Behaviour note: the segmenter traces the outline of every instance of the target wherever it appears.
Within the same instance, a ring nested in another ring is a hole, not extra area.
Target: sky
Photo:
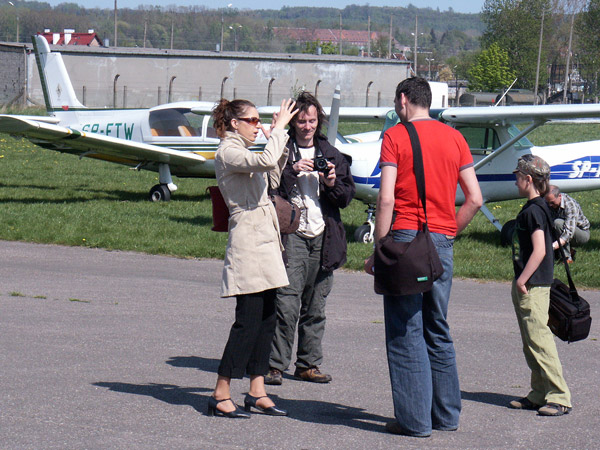
[[[447,11],[451,6],[455,12],[474,13],[480,12],[485,0],[412,0],[408,1],[386,0],[331,0],[325,5],[322,0],[269,0],[265,1],[249,0],[218,0],[214,1],[204,0],[117,0],[117,6],[136,9],[138,5],[181,6],[199,6],[203,5],[211,9],[226,8],[230,3],[234,9],[279,9],[285,6],[293,7],[298,6],[343,8],[352,4],[376,6],[396,6],[405,7],[411,4],[419,8],[429,7],[433,9],[438,8],[442,11]],[[87,8],[97,7],[102,8],[114,8],[114,0],[42,0],[54,6],[64,2],[75,3]]]

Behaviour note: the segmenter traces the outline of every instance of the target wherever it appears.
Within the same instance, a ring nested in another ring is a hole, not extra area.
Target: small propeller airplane
[[[177,102],[146,109],[87,109],[77,98],[60,53],[51,51],[45,37],[34,35],[33,40],[48,116],[0,115],[0,132],[24,137],[44,148],[125,165],[138,170],[158,171],[159,183],[150,189],[150,200],[167,202],[177,188],[171,177],[214,177],[214,154],[220,141],[211,125],[212,102]],[[600,104],[578,105],[470,107],[446,108],[447,86],[444,95],[443,82],[431,86],[438,94],[430,116],[456,128],[464,135],[471,149],[485,203],[518,198],[512,172],[519,157],[528,153],[539,155],[550,164],[552,181],[564,192],[600,189],[600,141],[541,147],[534,146],[526,137],[534,129],[550,121],[558,120],[600,117]],[[339,94],[335,94],[332,108],[324,108],[329,118],[328,138],[351,160],[351,168],[357,189],[356,198],[368,204],[367,221],[356,230],[355,237],[359,242],[372,242],[374,226],[373,218],[380,177],[379,156],[383,132],[398,122],[397,114],[389,108],[371,108],[339,107]],[[337,133],[338,117],[361,118],[387,117],[382,131],[362,133],[344,137]],[[504,229],[484,204],[481,212],[505,235],[510,230]],[[261,135],[251,151],[261,151],[267,141]],[[259,113],[265,115],[272,113],[276,107],[258,107]],[[457,188],[457,206],[465,200],[462,192]],[[522,131],[515,125],[527,124]]]
[[[446,123],[462,133],[470,147],[485,205],[480,210],[501,233],[503,243],[508,242],[514,223],[508,221],[504,228],[488,209],[486,203],[519,198],[513,172],[519,157],[529,153],[542,157],[551,166],[551,181],[564,192],[593,190],[600,188],[600,140],[549,146],[535,146],[525,137],[535,129],[549,122],[569,119],[600,118],[600,104],[573,105],[504,106],[488,107],[459,107],[444,109],[431,109],[431,117]],[[352,160],[351,169],[357,189],[356,197],[368,205],[366,222],[355,231],[355,239],[360,242],[372,242],[374,227],[373,217],[380,180],[379,155],[383,133],[399,122],[395,111],[389,111],[381,135],[377,141],[358,143],[342,143],[337,147]],[[464,200],[464,195],[458,186],[455,204],[460,205]],[[525,126],[522,130],[518,128],[518,123]]]
[[[195,101],[170,103],[147,109],[99,109],[87,108],[78,100],[60,53],[51,52],[47,40],[42,36],[36,35],[32,39],[48,116],[0,115],[0,132],[23,137],[44,148],[125,165],[133,169],[154,171],[159,173],[159,183],[150,189],[151,201],[168,201],[177,187],[173,181],[172,176],[187,177],[214,178],[214,155],[220,142],[212,125],[211,112],[216,103]],[[353,117],[384,117],[389,108],[341,108],[343,114],[351,109]],[[262,151],[266,142],[265,136],[261,133],[251,151]],[[271,114],[279,108],[273,107],[259,108],[261,115]]]

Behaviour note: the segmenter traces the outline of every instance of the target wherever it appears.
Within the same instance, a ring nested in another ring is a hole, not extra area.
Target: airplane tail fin
[[[72,109],[79,109],[86,107],[78,100],[64,64],[61,53],[51,52],[47,41],[43,36],[35,35],[32,40],[39,72],[47,110],[49,112],[60,110],[64,111]]]
[[[340,85],[336,85],[332,101],[332,104],[328,121],[328,133],[327,137],[330,144],[335,146],[337,136],[339,120],[339,113],[341,94],[341,90]]]

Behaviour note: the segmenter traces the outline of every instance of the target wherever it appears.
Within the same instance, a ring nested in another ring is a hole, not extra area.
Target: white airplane
[[[600,188],[600,140],[542,147],[534,146],[526,137],[531,131],[548,122],[569,119],[592,118],[600,117],[600,104],[579,105],[506,106],[492,107],[460,107],[441,110],[431,110],[431,116],[459,130],[467,140],[473,156],[476,172],[484,200],[483,213],[502,233],[502,241],[506,242],[512,230],[502,226],[485,205],[486,203],[519,198],[513,172],[519,157],[529,153],[542,157],[551,166],[551,181],[564,192],[592,190]],[[338,148],[352,159],[352,172],[357,189],[356,197],[369,205],[366,222],[356,230],[355,239],[360,242],[372,242],[374,229],[373,216],[380,181],[379,154],[383,132],[399,121],[395,111],[388,111],[386,122],[378,140],[373,142],[340,144]],[[457,187],[456,205],[460,205],[465,200],[462,191]],[[521,131],[516,125],[530,123]]]
[[[48,115],[44,116],[0,115],[0,132],[25,137],[34,143],[45,148],[125,165],[138,170],[154,171],[159,173],[159,183],[150,189],[150,199],[154,201],[169,200],[177,187],[173,182],[172,176],[185,177],[205,177],[214,178],[214,155],[219,142],[212,124],[211,113],[215,103],[194,101],[170,103],[147,109],[95,109],[85,107],[77,98],[60,53],[51,51],[45,37],[33,36],[33,43]],[[352,108],[352,117],[384,117],[389,108]],[[261,134],[251,151],[262,151],[267,139]],[[261,115],[271,114],[279,109],[275,107],[259,108]]]
[[[214,154],[219,142],[211,125],[212,102],[178,102],[147,109],[88,109],[78,101],[60,53],[50,51],[47,41],[42,36],[35,36],[33,41],[49,116],[0,115],[0,132],[23,136],[45,148],[126,165],[137,170],[151,170],[159,173],[159,184],[150,189],[151,200],[169,200],[176,187],[171,177],[214,177]],[[600,141],[535,148],[526,137],[532,130],[552,120],[600,117],[600,104],[590,105],[522,106],[433,109],[432,116],[460,130],[466,138],[476,163],[475,167],[485,202],[518,198],[512,172],[519,157],[528,153],[539,155],[551,164],[552,182],[566,192],[587,190],[600,188]],[[368,242],[372,240],[374,207],[379,187],[379,154],[383,132],[397,123],[397,115],[388,108],[339,108],[339,98],[325,114],[330,114],[330,135],[338,135],[336,145],[351,161],[351,168],[357,188],[356,198],[369,205],[366,223],[357,229],[354,237],[359,241]],[[383,131],[356,134],[345,138],[336,133],[337,117],[387,117]],[[447,86],[434,84],[431,89],[437,93],[435,106],[444,108],[447,97]],[[482,212],[501,231],[500,224],[484,205]],[[276,107],[258,107],[262,115],[272,113]],[[261,151],[265,142],[264,137],[250,150]],[[514,124],[532,122],[522,132]],[[464,200],[462,192],[457,189],[457,205]]]
[[[213,102],[180,102],[162,105],[148,109],[98,109],[86,108],[77,98],[60,53],[50,51],[48,43],[43,36],[33,36],[33,41],[42,87],[49,116],[0,115],[0,132],[23,136],[36,144],[49,149],[121,164],[134,168],[159,172],[159,184],[150,189],[151,200],[168,200],[177,187],[173,182],[172,175],[183,177],[214,177],[214,169],[211,159],[220,141],[209,124],[210,116],[199,116],[191,112],[194,107],[212,108]]]

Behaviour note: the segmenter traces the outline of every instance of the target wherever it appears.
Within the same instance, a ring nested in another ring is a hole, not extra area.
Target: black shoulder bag
[[[545,212],[553,239],[557,241],[559,246],[559,253],[564,264],[568,280],[568,286],[560,280],[555,278],[551,286],[550,293],[549,316],[548,325],[551,331],[562,340],[570,343],[584,339],[588,337],[591,326],[592,319],[590,315],[590,305],[586,300],[579,296],[573,281],[564,251],[559,238],[555,235],[555,231],[553,227],[553,221],[549,213],[546,209],[542,208]]]
[[[413,154],[413,163],[419,197],[423,206],[425,221],[422,228],[411,242],[394,242],[391,226],[390,232],[376,243],[374,255],[374,288],[376,293],[386,295],[412,295],[432,290],[433,282],[439,278],[444,271],[442,264],[429,232],[426,209],[426,198],[424,170],[421,148],[417,132],[413,124],[409,122],[404,124],[410,136]]]

